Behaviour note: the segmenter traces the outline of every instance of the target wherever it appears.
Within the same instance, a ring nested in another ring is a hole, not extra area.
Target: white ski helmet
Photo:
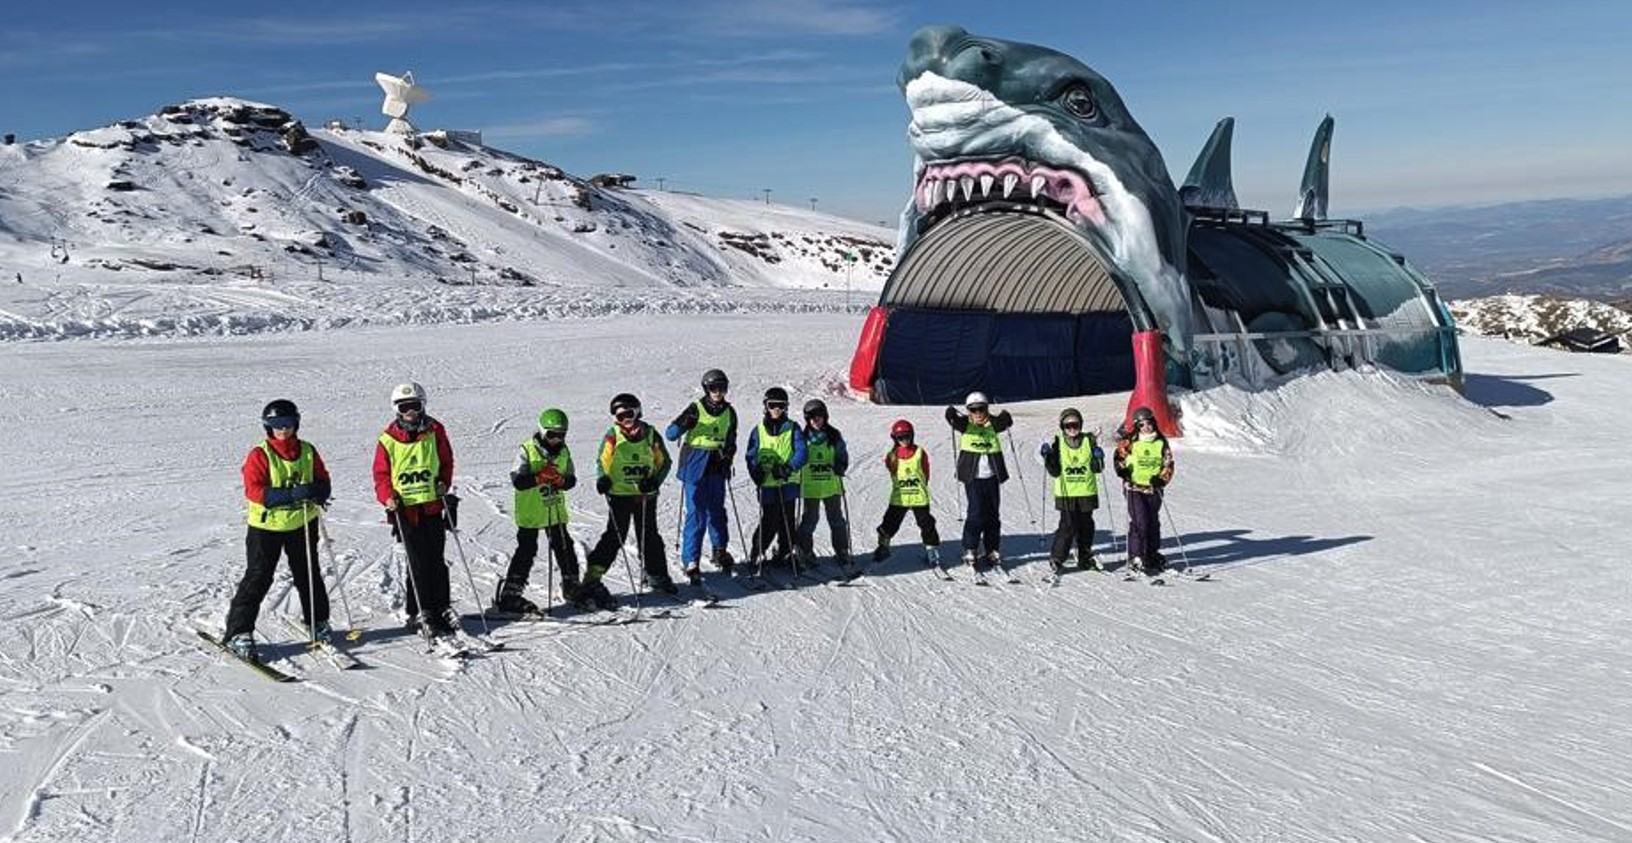
[[[391,402],[394,406],[405,401],[418,401],[422,403],[426,403],[426,393],[423,387],[416,382],[406,382],[396,386],[391,392]]]
[[[975,391],[968,394],[965,404],[966,409],[973,410],[977,407],[983,409],[987,408],[990,402],[985,394],[979,391]]]

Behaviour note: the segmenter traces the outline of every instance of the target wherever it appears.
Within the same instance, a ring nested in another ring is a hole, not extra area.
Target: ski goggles
[[[764,405],[767,410],[773,410],[786,411],[788,407],[788,402],[767,401]]]
[[[284,429],[293,429],[298,427],[299,421],[299,415],[293,416],[275,416],[264,419],[263,423],[265,427],[275,430]]]
[[[551,430],[543,433],[543,439],[548,442],[563,442],[566,437],[564,432]]]
[[[971,414],[988,414],[989,406],[985,404],[976,404],[967,407],[967,411]]]
[[[621,408],[614,413],[614,418],[619,421],[633,421],[641,418],[641,410],[637,408]]]
[[[409,401],[403,401],[396,404],[396,409],[398,414],[419,413],[423,413],[424,409],[423,401],[411,400]]]

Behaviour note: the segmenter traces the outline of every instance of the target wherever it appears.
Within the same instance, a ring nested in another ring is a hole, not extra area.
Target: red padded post
[[[1164,436],[1174,439],[1183,435],[1176,421],[1168,399],[1165,382],[1165,368],[1162,347],[1162,335],[1160,331],[1151,330],[1133,333],[1132,340],[1135,366],[1136,382],[1125,414],[1123,427],[1128,430],[1132,429],[1131,421],[1134,410],[1140,407],[1149,407],[1155,415],[1158,428]]]
[[[877,358],[888,319],[888,309],[882,306],[874,306],[869,312],[861,333],[850,367],[849,384],[852,389],[863,394],[871,393],[876,372]]]

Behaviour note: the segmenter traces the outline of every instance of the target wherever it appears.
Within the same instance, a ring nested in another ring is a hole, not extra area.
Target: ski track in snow
[[[580,475],[587,476],[608,393],[636,391],[659,430],[693,395],[700,370],[722,364],[746,422],[770,384],[827,398],[853,452],[849,507],[857,558],[865,559],[888,491],[879,462],[892,418],[913,418],[932,457],[934,506],[949,563],[955,559],[961,503],[939,408],[867,407],[836,393],[860,321],[851,315],[726,314],[343,330],[206,339],[9,344],[0,420],[20,455],[3,513],[14,555],[0,571],[1,826],[16,840],[651,840],[1602,841],[1632,837],[1632,740],[1627,737],[1632,660],[1622,644],[1632,611],[1615,501],[1632,500],[1632,461],[1605,420],[1632,401],[1627,360],[1572,357],[1467,339],[1469,367],[1514,385],[1507,421],[1438,389],[1375,373],[1311,376],[1258,395],[1227,391],[1190,396],[1164,528],[1181,527],[1193,573],[1163,588],[1075,570],[1049,589],[1039,548],[1054,519],[1035,461],[1022,466],[1035,494],[1005,493],[1006,552],[1022,583],[941,582],[925,563],[911,519],[857,587],[751,590],[708,573],[723,606],[625,626],[499,623],[504,649],[453,666],[429,656],[395,619],[399,569],[367,477],[391,383],[418,378],[454,439],[464,542],[479,594],[472,596],[455,545],[448,548],[455,605],[469,611],[488,598],[513,545],[507,468],[542,404],[567,408]],[[337,481],[324,568],[338,573],[365,635],[354,651],[364,667],[342,673],[292,641],[273,612],[300,612],[282,572],[258,624],[266,653],[304,681],[276,686],[196,644],[188,627],[218,629],[243,563],[237,467],[259,433],[253,413],[273,396],[293,397]],[[1066,402],[1109,430],[1126,396],[1018,404],[1014,451],[1032,452]],[[574,538],[593,544],[605,509],[584,483],[572,495]],[[1102,557],[1126,535],[1126,506],[1113,495],[1097,516]],[[672,568],[679,485],[659,497],[659,522]],[[754,493],[739,477],[734,492],[748,534],[757,520]],[[615,594],[632,590],[620,557],[607,578]],[[538,560],[531,591],[542,600],[545,559]]]

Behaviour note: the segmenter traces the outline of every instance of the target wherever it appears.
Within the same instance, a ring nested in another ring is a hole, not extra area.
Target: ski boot
[[[732,572],[735,561],[728,549],[721,547],[713,549],[711,559],[711,563],[721,570],[728,574]]]
[[[665,574],[657,576],[646,576],[641,583],[650,591],[671,595],[678,593],[678,586],[670,577]]]
[[[890,544],[891,538],[881,531],[877,533],[878,542],[873,554],[873,561],[878,562],[885,560],[890,556],[891,550]]]
[[[538,606],[523,595],[526,583],[507,579],[500,582],[489,612],[501,614],[536,614],[540,611]]]
[[[987,553],[986,558],[989,568],[998,569],[1002,569],[1002,561],[1000,552],[994,550]]]
[[[941,560],[940,551],[938,545],[929,545],[924,548],[925,556],[929,564],[934,567],[939,567]]]
[[[683,574],[691,586],[698,586],[702,584],[702,574],[700,566],[695,562],[683,567]]]
[[[589,592],[588,598],[592,606],[597,609],[608,610],[616,610],[619,606],[619,602],[609,591],[602,582],[598,581],[592,584],[586,584],[584,591]]]
[[[1052,574],[1056,576],[1063,575],[1066,569],[1066,560],[1051,556],[1049,559],[1049,564]]]
[[[250,633],[240,633],[225,641],[225,647],[238,657],[253,664],[261,664],[256,646]]]

